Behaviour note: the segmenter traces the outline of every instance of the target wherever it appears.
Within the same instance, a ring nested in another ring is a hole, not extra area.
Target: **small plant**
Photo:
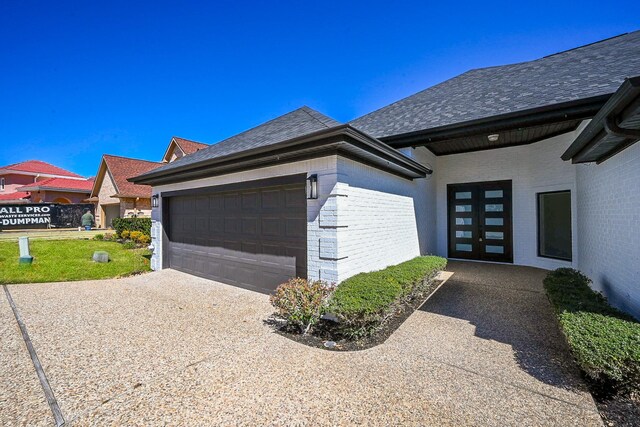
[[[143,218],[139,217],[133,218],[116,218],[112,220],[112,225],[118,234],[122,236],[122,232],[126,230],[130,232],[133,231],[139,231],[144,234],[149,235],[151,234],[151,218]]]
[[[317,323],[324,312],[328,298],[332,292],[332,287],[321,281],[310,281],[300,278],[295,278],[279,286],[270,298],[270,302],[277,310],[277,316],[286,320],[289,326],[296,328],[303,334],[307,334],[312,326]]]
[[[130,237],[130,233],[129,230],[124,230],[119,233],[119,234],[122,239],[128,239]]]
[[[93,238],[93,240],[101,241],[104,240],[104,235],[102,234],[96,234]]]
[[[104,240],[106,241],[110,241],[115,240],[115,235],[112,233],[105,233],[104,236]]]
[[[134,241],[137,242],[138,242],[139,238],[143,235],[143,233],[139,231],[131,231],[129,234],[129,238]]]
[[[151,239],[151,237],[147,235],[142,234],[137,240],[138,243],[142,245],[147,245],[150,243]]]
[[[372,334],[398,311],[403,302],[417,297],[424,288],[434,277],[436,273],[446,267],[446,259],[433,256],[423,256],[377,271],[358,274],[347,279],[338,286],[333,294],[329,303],[328,311],[336,316],[339,321],[338,329],[342,335],[352,339],[356,339]]]
[[[135,249],[137,248],[137,244],[135,242],[131,241],[127,241],[122,244],[124,249]]]

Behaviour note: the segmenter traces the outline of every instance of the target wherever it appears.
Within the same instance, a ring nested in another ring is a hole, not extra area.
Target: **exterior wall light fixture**
[[[306,193],[307,199],[317,199],[318,197],[318,188],[317,175],[314,174],[309,176],[306,181]]]
[[[152,208],[157,208],[159,205],[159,196],[156,194],[152,196]]]

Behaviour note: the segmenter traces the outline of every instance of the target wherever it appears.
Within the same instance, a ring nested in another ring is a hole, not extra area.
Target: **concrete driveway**
[[[544,271],[528,268],[451,262],[448,269],[456,273],[421,310],[414,313],[383,345],[362,352],[340,353],[305,347],[273,333],[262,321],[272,312],[267,296],[168,270],[120,280],[8,286],[67,425],[501,425],[601,425],[600,416],[568,356],[541,286]],[[54,419],[4,292],[0,296],[0,425],[54,425]]]

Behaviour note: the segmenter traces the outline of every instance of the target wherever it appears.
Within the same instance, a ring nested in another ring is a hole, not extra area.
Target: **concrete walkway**
[[[362,352],[340,353],[305,347],[271,332],[262,322],[272,311],[266,296],[169,270],[126,279],[52,284],[14,285],[8,287],[24,321],[67,425],[515,425],[601,425],[600,417],[568,356],[540,284],[544,271],[527,268],[451,262],[449,269],[456,273],[422,309],[414,313],[383,345]],[[5,298],[0,304],[0,425],[54,425],[52,416]]]

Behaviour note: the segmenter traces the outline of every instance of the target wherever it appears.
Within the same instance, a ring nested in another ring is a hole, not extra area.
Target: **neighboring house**
[[[42,161],[30,160],[10,165],[0,168],[0,204],[49,202],[54,203],[80,203],[89,196],[93,182],[92,181],[74,173]]]
[[[155,162],[110,155],[104,155],[102,159],[96,176],[94,185],[90,191],[90,201],[96,203],[96,224],[102,228],[111,227],[112,219],[134,216],[151,216],[151,186],[130,183],[128,179],[146,172],[185,156],[194,153],[208,145],[173,136],[161,162]]]
[[[163,157],[163,163],[168,163],[176,160],[186,155],[194,153],[199,150],[207,147],[210,145],[193,141],[192,141],[177,137],[173,137]]]
[[[170,268],[267,293],[290,276],[339,282],[359,272],[374,270],[426,253],[478,261],[511,263],[545,268],[574,267],[584,271],[615,305],[640,316],[640,230],[637,213],[640,208],[640,144],[631,145],[640,138],[640,78],[628,78],[640,74],[640,32],[634,32],[532,61],[470,71],[343,125],[306,106],[132,179],[134,183],[152,185],[157,207],[152,210],[153,269]]]
[[[102,158],[94,183],[89,200],[97,204],[95,212],[95,220],[98,228],[108,228],[112,226],[113,219],[131,216],[151,216],[151,186],[130,183],[127,179],[160,167],[162,163],[141,160],[104,154]]]

